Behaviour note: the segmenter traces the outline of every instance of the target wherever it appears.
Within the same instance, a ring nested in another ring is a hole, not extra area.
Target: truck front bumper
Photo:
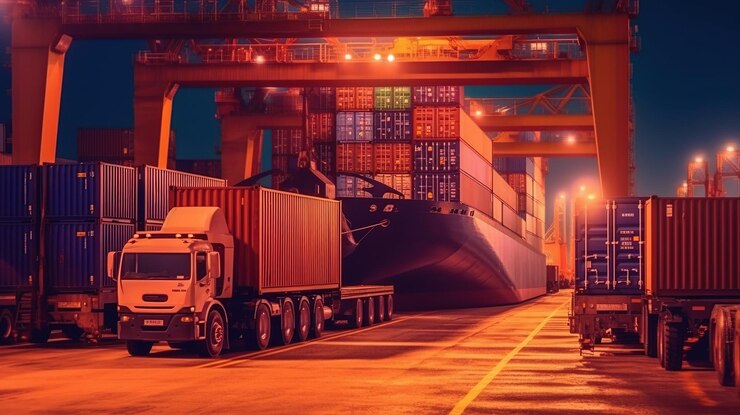
[[[198,324],[194,314],[149,314],[127,313],[122,312],[119,317],[119,328],[118,326],[119,339],[126,340],[157,341],[182,342],[198,340],[200,335],[202,324]]]

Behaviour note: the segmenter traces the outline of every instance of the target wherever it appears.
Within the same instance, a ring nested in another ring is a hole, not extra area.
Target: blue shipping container
[[[31,287],[33,280],[38,276],[38,223],[24,223],[0,223],[0,291],[14,291],[19,287]]]
[[[60,164],[43,166],[46,196],[45,217],[52,220],[116,219],[135,221],[136,217],[137,203],[136,204],[137,193],[136,189],[137,177],[135,168],[105,163],[82,163],[78,164]]]
[[[336,184],[336,197],[371,197],[370,193],[366,192],[362,189],[371,187],[368,182],[360,178],[354,176],[341,175],[337,175]]]
[[[497,157],[493,159],[493,166],[495,170],[501,174],[505,174],[524,173],[530,176],[534,176],[535,171],[535,167],[533,158],[517,157]]]
[[[38,219],[39,211],[39,193],[40,189],[39,174],[39,168],[36,166],[0,166],[0,189],[2,189],[2,194],[3,200],[0,204],[0,221],[10,221]]]
[[[374,123],[375,133],[372,139],[380,141],[408,141],[412,139],[411,117],[412,113],[408,111],[380,111],[375,112]]]
[[[336,138],[337,142],[368,142],[372,141],[373,135],[373,112],[337,112],[336,117]]]
[[[459,167],[459,160],[460,144],[458,140],[450,141],[420,141],[414,142],[413,167],[415,172],[436,172],[457,171]]]
[[[575,205],[575,270],[576,290],[591,294],[615,294],[626,295],[642,293],[645,285],[644,274],[644,253],[643,249],[644,231],[644,199],[634,198],[626,198],[606,201],[580,199]]]
[[[192,174],[173,170],[161,169],[151,166],[141,166],[138,172],[138,202],[139,206],[137,220],[138,224],[148,221],[163,221],[169,211],[168,202],[169,191],[171,187],[226,187],[226,180]]]
[[[120,223],[96,221],[90,222],[54,222],[46,223],[44,240],[45,250],[45,279],[51,292],[94,291],[115,286],[115,282],[106,276],[106,260],[108,252],[121,250],[125,244],[135,233],[135,225],[131,223]]]
[[[426,174],[414,174],[413,198],[417,200],[444,201],[459,201],[460,177],[459,173],[430,173]]]
[[[415,105],[422,105],[424,106],[437,104],[442,105],[461,104],[464,92],[463,87],[459,86],[419,86],[412,89],[413,101]]]

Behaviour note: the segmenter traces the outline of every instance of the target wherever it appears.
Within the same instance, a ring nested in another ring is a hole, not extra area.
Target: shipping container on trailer
[[[718,306],[727,306],[740,304],[740,244],[740,198],[670,198],[652,197],[646,201],[645,242],[645,299],[643,303],[643,323],[641,332],[646,354],[657,357],[666,370],[680,370],[683,362],[683,348],[687,339],[711,334],[712,310]]]
[[[2,190],[4,201],[0,206],[0,222],[30,221],[34,220],[38,220],[40,214],[39,197],[39,193],[41,188],[40,171],[39,166],[11,165],[9,166],[0,166],[0,187]]]
[[[411,152],[411,144],[405,143],[375,143],[373,146],[373,156],[374,164],[373,171],[379,173],[410,173],[412,169]]]
[[[337,112],[336,117],[336,142],[370,142],[373,138],[373,112],[348,112]]]
[[[378,141],[410,141],[412,137],[411,112],[407,111],[378,111],[374,113],[374,133],[373,140]]]
[[[16,291],[20,288],[30,289],[34,280],[38,277],[39,235],[38,222],[23,221],[4,223],[0,221],[0,293],[15,295]]]
[[[80,163],[78,164],[49,164],[42,167],[45,197],[45,219],[53,220],[116,219],[134,221],[136,217],[137,195],[136,189],[137,179],[136,169],[128,167],[104,163]]]
[[[370,173],[373,169],[373,145],[369,143],[338,143],[336,146],[336,168],[338,172]]]
[[[374,87],[336,87],[336,107],[337,111],[372,111],[374,107]]]

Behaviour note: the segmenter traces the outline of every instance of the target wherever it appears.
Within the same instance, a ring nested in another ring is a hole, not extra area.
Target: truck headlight
[[[121,315],[120,317],[120,321],[126,323],[124,322],[129,322],[133,320],[133,316],[125,315]]]
[[[194,322],[194,317],[192,316],[181,316],[180,319],[181,322],[186,323],[190,323]]]

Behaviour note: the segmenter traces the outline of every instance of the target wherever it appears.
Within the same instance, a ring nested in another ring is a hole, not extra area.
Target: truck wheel
[[[269,345],[271,334],[271,316],[270,311],[266,304],[261,304],[257,307],[254,324],[254,328],[253,345],[259,350],[264,350]]]
[[[643,326],[641,329],[643,333],[644,341],[644,351],[646,356],[651,357],[657,357],[657,342],[658,338],[657,327],[657,316],[653,314],[649,314],[646,309],[643,309]]]
[[[81,328],[77,326],[65,326],[61,329],[64,336],[72,340],[79,340],[85,333],[84,329]]]
[[[51,327],[45,326],[39,329],[32,329],[29,338],[29,342],[37,344],[42,344],[47,343],[51,333]]]
[[[378,322],[381,322],[385,321],[385,301],[384,296],[378,296],[377,299],[377,317],[376,317]]]
[[[126,345],[128,353],[132,356],[145,356],[149,354],[153,346],[153,342],[145,341],[127,340]]]
[[[736,314],[735,328],[732,332],[734,337],[734,353],[733,366],[735,385],[740,385],[740,319],[738,319]],[[739,393],[740,396],[740,390]]]
[[[14,323],[14,319],[11,312],[7,309],[3,309],[0,313],[0,344],[10,343],[13,339]]]
[[[656,333],[657,341],[657,356],[659,364],[661,368],[665,368],[665,342],[664,329],[665,323],[662,317],[659,317],[657,325]]]
[[[386,300],[386,321],[390,321],[393,319],[394,315],[394,301],[392,293],[391,295],[387,295]]]
[[[375,301],[374,297],[369,297],[366,299],[365,320],[365,324],[368,326],[372,326],[375,321]]]
[[[312,336],[315,338],[320,338],[323,333],[325,321],[324,322],[323,302],[321,298],[317,298],[314,303],[313,317],[312,322]]]
[[[355,299],[355,306],[351,314],[349,319],[349,323],[351,328],[358,328],[362,326],[363,320],[363,304],[362,299]]]
[[[296,332],[297,337],[296,342],[302,342],[307,340],[310,331],[311,321],[311,313],[309,303],[306,298],[302,298],[299,303],[298,314],[298,324]]]
[[[223,349],[225,341],[226,331],[222,315],[216,310],[210,310],[206,324],[205,340],[199,343],[199,355],[203,357],[210,357],[214,358],[219,356]]]
[[[676,371],[681,370],[683,359],[683,350],[685,329],[682,324],[670,323],[664,324],[663,348],[665,369],[669,371]]]
[[[287,345],[292,342],[295,330],[295,312],[293,302],[289,299],[284,299],[278,328],[281,335],[277,340],[283,345]]]
[[[729,336],[733,332],[734,325],[729,310],[723,309],[717,316],[715,324],[713,324],[714,331],[710,333],[712,340],[712,348],[710,352],[714,366],[718,376],[719,383],[723,386],[734,386],[735,382],[733,370],[733,351]]]

